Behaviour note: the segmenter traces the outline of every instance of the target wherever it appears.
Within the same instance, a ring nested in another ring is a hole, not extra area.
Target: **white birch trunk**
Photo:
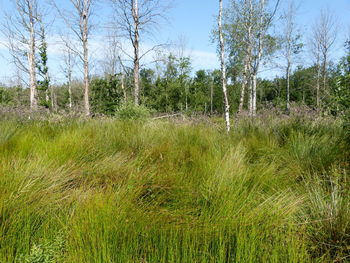
[[[320,67],[320,62],[319,62],[320,60],[318,55],[317,60],[317,71],[316,88],[316,104],[318,109],[319,109],[321,105],[320,100],[320,74],[321,76]]]
[[[90,116],[90,111],[89,92],[89,60],[88,39],[88,30],[89,32],[88,23],[88,17],[89,15],[86,9],[90,5],[89,0],[84,0],[84,6],[83,13],[81,18],[82,24],[82,38],[83,50],[84,70],[84,102],[85,114],[86,116]]]
[[[244,66],[243,79],[240,96],[239,106],[238,111],[237,113],[239,114],[243,111],[245,95],[245,91],[247,86],[248,86],[249,83],[248,62],[249,64],[248,59],[246,55],[246,58],[244,62]]]
[[[254,14],[253,13],[253,7],[252,0],[249,0],[249,16],[247,34],[248,34],[247,53],[247,69],[249,76],[247,77],[248,91],[248,108],[249,116],[252,116],[253,108],[253,102],[252,75],[252,63],[253,57],[252,59],[253,41],[252,36],[253,18]]]
[[[289,112],[290,110],[290,78],[291,64],[290,59],[287,64],[286,77],[287,82],[286,99],[286,111]]]
[[[212,80],[210,87],[210,115],[213,115],[213,102],[214,88],[214,84]]]
[[[254,117],[256,116],[256,100],[257,92],[256,94],[257,88],[257,75],[255,71],[252,77],[252,109],[251,116]]]
[[[225,115],[226,129],[228,133],[230,130],[230,119],[229,110],[230,108],[228,99],[227,88],[226,76],[225,57],[225,51],[223,34],[222,27],[222,0],[219,0],[219,10],[218,25],[219,29],[220,47],[221,72],[222,86],[224,97],[224,102],[225,106],[224,113]]]
[[[38,106],[37,87],[36,71],[35,54],[36,45],[35,44],[35,30],[34,28],[35,24],[34,20],[35,20],[33,13],[33,8],[32,4],[28,1],[29,21],[29,27],[30,33],[28,57],[29,68],[30,86],[30,106],[31,110],[37,110]]]
[[[72,70],[71,66],[72,68],[71,61],[71,54],[69,54],[68,63],[68,86],[69,102],[69,109],[71,113],[73,105],[72,98]]]
[[[139,50],[139,23],[138,4],[138,0],[134,0],[132,13],[134,22],[134,39],[133,43],[134,53],[134,70],[133,74],[134,78],[134,101],[135,105],[139,105],[140,101],[140,97],[139,76],[140,65]]]

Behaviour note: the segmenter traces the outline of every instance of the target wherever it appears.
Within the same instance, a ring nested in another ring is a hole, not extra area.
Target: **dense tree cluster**
[[[165,65],[165,71],[158,75],[155,70],[148,68],[141,69],[140,76],[141,103],[152,110],[159,112],[189,112],[205,114],[222,114],[224,110],[223,98],[220,79],[220,70],[198,70],[192,76],[189,58],[178,60],[170,54]],[[93,113],[114,115],[118,107],[133,96],[133,75],[131,70],[125,77],[123,86],[119,75],[94,76],[91,80],[91,89],[90,100]],[[329,87],[328,96],[323,99],[323,110],[330,114],[337,115],[346,113],[350,107],[350,54],[341,59],[339,63],[330,65],[327,71]],[[316,110],[317,106],[315,83],[317,72],[316,66],[306,67],[299,66],[290,76],[290,102],[295,105],[304,105]],[[272,79],[259,79],[257,91],[257,109],[275,107],[284,110],[285,104],[287,82],[285,77],[276,77]],[[0,91],[0,104],[12,106],[29,105],[28,90],[18,86],[10,87],[1,86]],[[69,112],[69,99],[67,85],[53,87],[56,98],[57,110]],[[238,110],[241,81],[236,80],[228,85],[231,112],[234,113]],[[73,104],[78,109],[82,109],[83,85],[82,81],[74,81],[72,86],[73,96]]]

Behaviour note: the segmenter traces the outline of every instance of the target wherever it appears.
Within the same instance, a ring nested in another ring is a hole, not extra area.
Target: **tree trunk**
[[[69,101],[69,110],[72,111],[72,105],[73,107],[72,98],[72,89],[71,85],[72,79],[72,73],[70,67],[68,70],[68,85]]]
[[[290,62],[288,62],[286,73],[287,86],[286,95],[286,110],[288,114],[290,110],[290,69],[291,65],[290,67]]]
[[[139,25],[138,4],[138,0],[134,0],[132,8],[133,8],[132,12],[134,23],[134,39],[133,43],[134,51],[134,73],[133,71],[134,79],[134,101],[135,105],[139,105],[140,101],[139,100],[140,96],[139,77],[140,64],[139,51]]]
[[[48,87],[45,91],[45,97],[46,107],[48,107],[49,101],[50,100],[49,95],[49,89]]]
[[[253,21],[253,5],[252,0],[249,0],[249,12],[248,33],[247,54],[247,70],[249,75],[247,76],[248,92],[249,97],[248,98],[248,108],[249,116],[252,116],[253,112],[253,95],[252,82],[253,84],[252,77],[252,64],[253,58],[252,54],[253,44],[252,27],[254,22]]]
[[[215,83],[211,82],[210,91],[210,115],[213,115],[213,94],[214,92],[213,87],[214,89],[214,84]]]
[[[32,12],[33,12],[32,7],[33,6],[29,5],[30,33],[29,45],[28,58],[29,67],[30,83],[30,106],[31,110],[35,111],[38,107],[37,86],[36,73],[35,52],[35,41],[34,22],[34,18]]]
[[[85,3],[83,13],[81,18],[82,20],[83,25],[82,36],[83,52],[84,68],[84,104],[85,112],[86,116],[90,116],[90,111],[89,92],[89,62],[88,41],[88,34],[89,30],[88,25],[88,17],[89,15],[87,10],[88,6],[89,5],[88,0],[84,0]]]
[[[53,112],[57,111],[55,110],[56,108],[55,103],[55,99],[54,88],[52,85],[51,90],[51,107]]]
[[[90,116],[90,112],[89,93],[89,68],[88,55],[88,51],[87,40],[86,38],[83,42],[83,46],[84,52],[83,57],[84,55],[84,102],[85,112],[86,116]]]
[[[187,112],[188,110],[188,92],[189,94],[188,90],[188,86],[189,85],[185,84],[185,94],[186,92],[185,97],[185,108]]]
[[[121,87],[123,92],[124,102],[125,103],[127,103],[127,93],[125,88],[124,77],[125,79],[123,72],[121,75]]]
[[[45,94],[45,98],[47,108],[48,107],[50,99],[49,92],[50,85],[49,78],[48,70],[45,75],[46,80],[48,84],[46,87]]]
[[[139,105],[140,101],[139,100],[139,67],[139,59],[135,57],[138,56],[135,54],[139,52],[136,52],[136,48],[135,50],[134,68],[134,101],[135,105]]]
[[[242,84],[240,97],[239,106],[237,114],[240,114],[243,110],[244,104],[245,90],[247,86],[249,81],[248,80],[248,60],[246,60],[244,66],[243,78],[243,82]]]
[[[229,110],[230,108],[228,99],[226,77],[225,56],[224,41],[222,27],[222,0],[219,0],[219,15],[218,20],[219,34],[220,42],[221,72],[222,87],[224,96],[224,102],[225,106],[224,113],[225,115],[226,129],[228,133],[230,130],[230,121]]]
[[[248,109],[249,113],[249,116],[252,116],[253,114],[253,91],[252,87],[253,81],[253,75],[251,75],[250,78],[249,87],[248,85],[249,101],[249,105]]]
[[[327,84],[327,57],[328,56],[324,55],[322,67],[323,83],[322,92],[323,90],[323,98],[328,95]]]
[[[257,82],[257,75],[254,71],[254,73],[252,77],[252,89],[251,87],[252,91],[252,109],[251,116],[254,117],[256,116],[256,98]]]
[[[320,109],[321,104],[320,101],[320,69],[319,60],[317,63],[317,72],[316,89],[316,104],[318,109]]]

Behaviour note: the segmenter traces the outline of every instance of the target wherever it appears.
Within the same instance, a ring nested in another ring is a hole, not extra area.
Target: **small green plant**
[[[63,258],[64,248],[64,236],[60,233],[55,239],[54,241],[50,242],[46,242],[39,244],[34,244],[31,249],[29,254],[21,256],[19,262],[22,263],[57,263],[61,262]]]
[[[144,106],[140,105],[135,105],[134,103],[130,102],[123,104],[118,108],[117,109],[116,114],[119,119],[126,120],[140,120],[149,118],[151,114],[150,110]]]

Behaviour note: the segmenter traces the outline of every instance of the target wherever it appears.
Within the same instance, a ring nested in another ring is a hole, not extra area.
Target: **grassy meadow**
[[[251,262],[350,262],[350,180],[349,176],[350,136],[348,127],[340,120],[308,120],[300,118],[242,120],[228,136],[220,123],[158,120],[128,121],[105,119],[82,120],[76,119],[55,121],[43,120],[20,120],[12,118],[0,121],[0,262],[46,263],[51,262],[122,262],[158,263]]]

